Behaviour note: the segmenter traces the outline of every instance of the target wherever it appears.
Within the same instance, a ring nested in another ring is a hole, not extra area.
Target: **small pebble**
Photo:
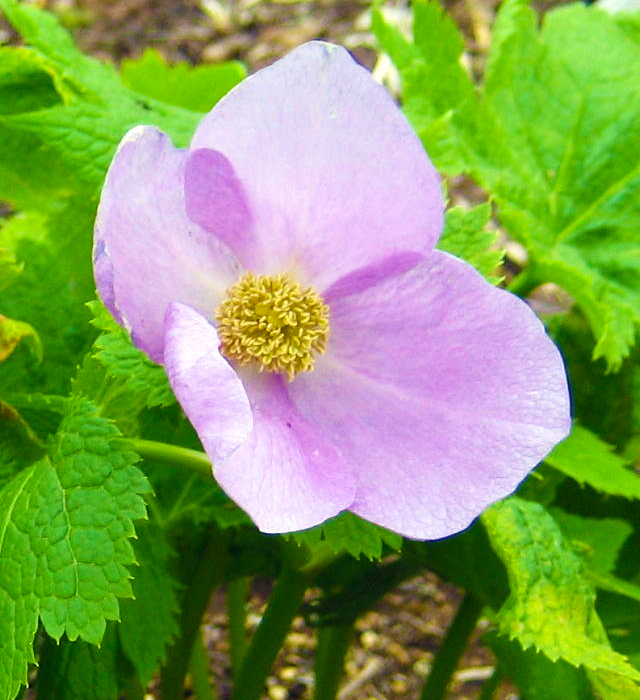
[[[271,700],[286,700],[288,693],[287,689],[283,686],[279,685],[274,685],[268,689],[268,694]]]

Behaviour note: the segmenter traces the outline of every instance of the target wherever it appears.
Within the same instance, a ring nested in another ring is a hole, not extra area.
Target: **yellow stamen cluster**
[[[300,285],[285,274],[271,276],[263,275],[257,276],[249,272],[227,291],[227,299],[221,304],[216,313],[222,354],[242,365],[257,361],[260,371],[285,372],[291,381],[297,373],[312,369],[314,364],[313,353],[322,353],[325,349],[329,331],[328,308],[319,295],[311,288],[303,290]]]

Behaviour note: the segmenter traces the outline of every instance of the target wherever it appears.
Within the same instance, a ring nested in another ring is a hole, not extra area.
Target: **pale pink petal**
[[[213,326],[194,310],[182,304],[172,303],[167,307],[164,356],[165,368],[172,388],[185,413],[196,430],[207,453],[214,465],[232,454],[250,437],[253,425],[251,409],[242,383],[235,371],[220,354],[218,336]]]
[[[356,490],[352,467],[346,464],[341,454],[339,445],[334,445],[329,437],[299,414],[289,399],[284,379],[278,376],[246,369],[241,372],[251,401],[254,425],[251,437],[227,459],[214,465],[214,476],[229,496],[249,514],[260,530],[271,533],[285,532],[303,529],[316,525],[337,514],[351,505]]]
[[[314,372],[299,375],[288,389],[297,408],[324,433],[332,436],[346,459],[355,468],[359,486],[351,511],[409,537],[431,539],[448,536],[466,527],[487,505],[511,493],[531,470],[570,429],[568,388],[562,358],[531,310],[516,297],[485,282],[471,266],[436,250],[425,263],[352,295],[342,295],[331,304],[331,334],[327,354],[318,359]]]
[[[198,149],[190,153],[186,163],[185,184],[185,195],[186,211],[191,220],[213,233],[233,251],[246,269],[254,265],[254,257],[252,228],[253,224],[242,185],[238,180],[229,161],[222,153],[208,149]]]
[[[272,273],[289,270],[302,282],[322,291],[349,272],[410,252],[422,254],[428,253],[441,233],[443,205],[439,179],[414,132],[387,92],[342,48],[313,41],[298,48],[272,66],[256,73],[231,91],[201,122],[192,141],[192,149],[210,148],[225,154],[244,189],[254,225],[253,234],[237,243],[256,259],[255,272]]]
[[[162,362],[165,311],[171,300],[186,303],[207,317],[212,317],[226,290],[236,278],[240,268],[233,255],[216,237],[205,231],[186,216],[184,200],[184,171],[188,153],[174,148],[167,136],[152,127],[137,127],[124,138],[110,167],[102,193],[95,227],[94,266],[99,294],[118,320],[130,330],[135,343],[157,362]]]

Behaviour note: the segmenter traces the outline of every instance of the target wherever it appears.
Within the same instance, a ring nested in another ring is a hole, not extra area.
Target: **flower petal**
[[[423,264],[350,296],[340,296],[331,306],[331,335],[327,353],[318,359],[314,372],[298,376],[289,389],[298,410],[333,439],[356,472],[359,486],[351,511],[409,537],[431,539],[445,537],[465,528],[487,505],[511,493],[530,471],[570,429],[569,400],[565,371],[560,354],[529,307],[518,298],[485,282],[470,265],[435,250]]]
[[[253,423],[250,405],[242,383],[235,371],[218,351],[219,342],[216,330],[205,318],[187,306],[173,302],[167,309],[164,359],[166,371],[172,388],[185,413],[196,430],[204,447],[214,466],[234,452],[251,434]]]
[[[257,251],[263,262],[253,271],[267,274],[289,270],[304,284],[311,284],[320,291],[350,272],[406,252],[428,253],[441,233],[443,204],[439,179],[413,130],[386,91],[340,47],[313,41],[298,48],[272,66],[257,72],[230,92],[201,122],[192,141],[192,149],[212,148],[226,155],[246,192],[248,204],[254,218],[254,235],[242,241],[248,252]]]
[[[247,269],[254,263],[255,252],[252,245],[252,219],[241,183],[237,179],[230,163],[222,153],[208,149],[198,149],[190,153],[186,163],[185,182],[185,198],[187,215],[196,223],[214,234],[228,246],[239,258]]]
[[[136,127],[125,136],[111,165],[102,193],[95,229],[94,262],[96,282],[100,296],[118,320],[130,330],[135,344],[147,352],[154,361],[162,362],[165,311],[170,301],[178,301],[188,304],[206,316],[211,316],[228,288],[238,276],[239,265],[230,252],[217,238],[199,227],[186,216],[184,200],[184,170],[188,153],[174,148],[169,139],[163,133],[152,127]]]
[[[244,509],[263,532],[276,533],[300,530],[316,525],[337,514],[351,505],[355,491],[355,481],[352,470],[345,462],[340,452],[322,432],[301,416],[290,401],[282,378],[276,375],[260,374],[252,370],[242,370],[253,411],[254,428],[251,437],[226,460],[215,465],[214,474],[218,482],[230,497]]]

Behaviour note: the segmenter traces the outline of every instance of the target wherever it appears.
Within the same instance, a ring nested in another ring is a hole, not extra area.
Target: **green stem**
[[[227,603],[229,639],[232,674],[234,681],[238,680],[239,671],[247,648],[246,621],[246,605],[249,589],[249,580],[245,576],[231,581],[227,584]]]
[[[272,592],[267,608],[244,657],[234,689],[233,700],[260,700],[265,686],[266,680],[293,620],[301,605],[305,592],[313,579],[305,573],[286,567],[282,572]]]
[[[444,700],[453,674],[467,645],[468,640],[475,628],[481,613],[483,605],[479,599],[467,593],[464,597],[439,649],[420,696],[421,700]]]
[[[504,677],[504,674],[499,664],[495,668],[491,676],[483,683],[478,700],[493,700],[495,694],[500,684]]]
[[[207,651],[201,631],[196,637],[193,647],[189,663],[189,669],[192,681],[192,687],[194,695],[197,700],[217,700],[217,695],[214,688],[209,679],[210,672]]]
[[[355,618],[352,622],[339,625],[322,627],[318,628],[318,645],[316,653],[314,667],[315,683],[314,700],[335,700],[343,673],[344,663],[346,655],[354,636]]]
[[[181,700],[184,696],[184,682],[195,641],[213,589],[221,583],[228,556],[226,540],[221,537],[219,532],[214,531],[207,544],[188,582],[183,598],[183,606],[180,618],[180,634],[169,649],[166,662],[160,673],[160,700]]]
[[[208,457],[205,453],[170,444],[147,440],[130,438],[126,438],[125,441],[132,450],[136,452],[144,459],[161,462],[184,468],[204,476],[211,477],[212,467]]]

